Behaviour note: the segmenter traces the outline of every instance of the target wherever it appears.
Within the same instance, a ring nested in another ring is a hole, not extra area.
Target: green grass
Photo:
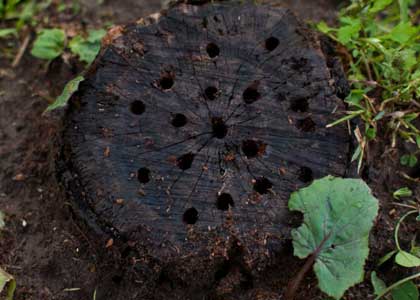
[[[347,71],[347,75],[351,85],[351,93],[345,100],[348,105],[347,115],[328,126],[332,126],[356,118],[362,119],[364,125],[362,129],[357,128],[355,132],[359,145],[352,159],[357,161],[360,170],[369,142],[376,139],[379,131],[385,132],[385,136],[390,139],[391,146],[395,148],[400,141],[416,144],[420,150],[420,130],[414,125],[418,120],[420,109],[420,64],[419,60],[420,44],[420,27],[414,24],[420,13],[409,8],[414,4],[415,0],[353,0],[350,5],[340,12],[338,27],[333,28],[322,22],[317,25],[318,30],[326,34],[334,40],[341,46]],[[416,156],[419,151],[405,155]]]

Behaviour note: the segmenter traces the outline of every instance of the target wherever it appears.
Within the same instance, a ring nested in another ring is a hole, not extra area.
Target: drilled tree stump
[[[224,277],[217,272],[221,262],[232,261],[232,256],[240,256],[242,269],[252,274],[269,262],[272,254],[281,250],[283,241],[289,237],[291,219],[287,209],[290,193],[319,177],[329,175],[346,176],[350,146],[348,130],[344,125],[327,129],[326,125],[337,118],[332,112],[343,108],[343,102],[336,96],[338,88],[334,76],[332,59],[322,51],[319,39],[288,10],[261,6],[208,4],[203,6],[180,5],[150,19],[142,20],[108,36],[99,56],[81,85],[79,92],[72,99],[66,119],[63,161],[67,171],[65,178],[67,189],[80,214],[94,228],[132,242],[144,258],[142,263],[159,270],[170,265],[180,278],[195,278],[195,283],[204,278]]]

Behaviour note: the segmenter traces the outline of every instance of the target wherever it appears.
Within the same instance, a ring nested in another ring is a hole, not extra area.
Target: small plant
[[[13,297],[16,286],[16,282],[12,275],[11,275],[6,272],[1,268],[0,269],[0,297],[3,292],[4,292],[6,297],[5,300],[13,300]],[[0,211],[0,233],[1,231],[5,225],[4,216],[3,212]]]
[[[80,83],[84,80],[84,76],[80,75],[68,82],[65,86],[60,96],[58,96],[54,102],[47,107],[46,112],[49,111],[65,106],[68,101],[74,92],[76,92],[78,88]]]
[[[417,163],[418,162],[417,157],[413,154],[406,154],[401,156],[400,161],[401,165],[410,167],[414,167]]]
[[[16,32],[21,30],[25,25],[36,26],[38,21],[35,17],[38,13],[46,9],[51,5],[52,1],[50,0],[5,0],[0,2],[0,20],[8,21],[9,22],[14,23],[14,28],[8,28],[10,29],[14,29]]]
[[[352,89],[350,94],[345,100],[349,106],[346,116],[329,125],[330,127],[354,118],[361,118],[364,123],[364,130],[357,128],[355,132],[359,145],[352,159],[358,161],[359,171],[369,142],[376,138],[378,130],[379,122],[384,122],[394,148],[398,138],[412,143],[416,143],[420,149],[420,130],[414,125],[420,114],[420,64],[418,58],[419,52],[420,28],[414,24],[408,7],[416,2],[412,0],[352,0],[350,5],[341,11],[339,19],[340,24],[339,28],[331,28],[323,22],[319,23],[317,28],[342,45],[341,49],[348,69],[347,73]]]
[[[412,190],[407,187],[404,187],[397,190],[393,193],[393,197],[398,200],[401,198],[407,197],[411,197],[413,194]]]
[[[44,29],[40,31],[35,41],[31,52],[33,56],[50,61],[60,56],[64,53],[66,46],[66,39],[65,32],[61,29],[54,28],[56,29]],[[96,57],[101,47],[101,39],[107,32],[102,29],[97,30],[89,30],[87,36],[78,35],[71,39],[67,46],[73,54],[78,56],[80,60],[90,65]],[[50,111],[66,105],[71,96],[78,89],[79,83],[85,79],[82,74],[67,83],[63,90],[62,94],[51,104],[47,107],[46,111]]]
[[[62,29],[54,28],[52,29],[44,29],[39,32],[34,44],[31,52],[35,57],[48,60],[51,60],[63,54],[66,47],[66,38],[65,33]],[[90,64],[95,58],[100,49],[101,41],[102,37],[105,35],[106,31],[102,29],[97,30],[89,30],[86,38],[80,35],[75,36],[68,44],[71,52],[79,57],[80,60],[88,64]]]
[[[44,29],[39,32],[37,38],[34,43],[31,53],[34,56],[42,59],[51,60],[59,56],[63,53],[64,49],[66,36],[63,30],[55,28],[57,29]]]
[[[417,273],[400,280],[388,287],[385,284],[377,275],[374,271],[371,276],[372,285],[374,286],[375,293],[377,296],[374,300],[379,300],[387,294],[391,292],[393,300],[412,299],[419,299],[419,292],[416,286],[412,281],[413,279],[420,278],[420,273]],[[400,245],[398,236],[400,226],[405,219],[409,216],[415,214],[417,215],[416,220],[420,222],[420,211],[414,206],[413,209],[402,216],[397,223],[394,236],[396,247],[396,249],[385,255],[379,262],[379,266],[395,256],[395,263],[403,267],[411,268],[420,266],[420,247],[415,245],[413,240],[410,251],[403,250]]]
[[[368,244],[368,237],[378,210],[378,201],[373,197],[369,188],[361,179],[345,179],[328,176],[319,180],[315,180],[311,185],[292,194],[289,203],[289,210],[302,212],[304,216],[303,224],[292,232],[294,255],[302,259],[308,258],[304,266],[296,276],[289,284],[285,299],[289,300],[293,299],[300,283],[312,266],[317,277],[320,289],[328,295],[336,299],[340,298],[348,288],[362,281],[364,272],[363,267],[369,251]]]
[[[5,300],[13,300],[14,293],[16,288],[16,282],[13,276],[4,271],[1,267],[0,270],[0,293],[5,292],[5,296],[6,296]]]

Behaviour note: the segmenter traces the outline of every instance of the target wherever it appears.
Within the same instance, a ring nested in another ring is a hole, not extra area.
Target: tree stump
[[[73,96],[66,116],[62,162],[66,170],[64,178],[67,190],[80,215],[95,229],[122,238],[139,251],[143,265],[161,271],[166,268],[170,276],[192,281],[197,285],[225,277],[226,263],[238,263],[242,276],[253,274],[268,264],[273,254],[278,254],[289,235],[292,219],[287,208],[290,193],[319,177],[327,175],[346,176],[350,152],[350,137],[345,125],[327,129],[326,125],[339,117],[332,112],[343,109],[343,103],[336,95],[340,88],[332,57],[322,51],[320,40],[288,10],[263,6],[218,4],[208,4],[203,6],[179,5],[163,13],[127,26],[106,38],[100,54],[89,71],[77,94]]]

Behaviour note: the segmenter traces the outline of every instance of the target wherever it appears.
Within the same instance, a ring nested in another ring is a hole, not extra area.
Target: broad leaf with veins
[[[368,244],[368,237],[374,220],[378,212],[378,201],[373,197],[369,188],[361,179],[345,179],[328,176],[319,180],[315,180],[310,186],[293,193],[289,202],[289,209],[293,211],[301,211],[304,215],[304,222],[300,227],[292,231],[294,255],[302,259],[311,255],[315,257],[314,270],[319,282],[320,289],[328,295],[338,299],[343,295],[346,289],[357,283],[362,281],[364,272],[363,267],[369,251]]]

